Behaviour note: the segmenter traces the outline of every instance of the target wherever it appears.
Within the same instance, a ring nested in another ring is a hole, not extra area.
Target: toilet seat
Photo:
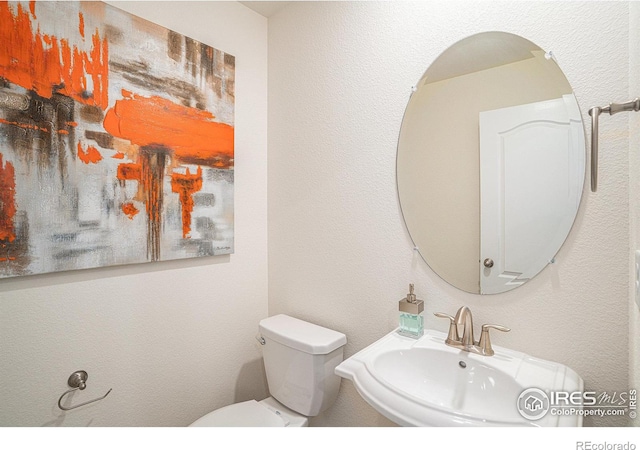
[[[241,426],[246,427],[282,427],[286,426],[285,421],[278,415],[254,400],[233,404],[227,406],[211,412],[200,418],[190,425],[196,427],[237,427]]]
[[[192,423],[190,426],[197,427],[284,427],[289,425],[289,421],[285,419],[282,414],[271,407],[267,404],[260,403],[254,400],[247,401],[230,405],[211,412]]]

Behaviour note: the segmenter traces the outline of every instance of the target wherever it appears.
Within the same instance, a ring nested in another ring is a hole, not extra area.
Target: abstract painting
[[[101,2],[10,2],[0,1],[0,278],[115,265],[199,257],[234,253],[234,104],[235,60],[234,56]]]

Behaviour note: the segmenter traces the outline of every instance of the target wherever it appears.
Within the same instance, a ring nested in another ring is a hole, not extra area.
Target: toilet
[[[310,417],[316,416],[331,406],[337,397],[341,380],[334,372],[336,366],[342,362],[346,336],[341,333],[282,314],[260,320],[259,327],[263,352],[263,357],[270,397],[261,401],[251,400],[226,406],[209,413],[195,421],[190,426],[199,427],[306,427]]]

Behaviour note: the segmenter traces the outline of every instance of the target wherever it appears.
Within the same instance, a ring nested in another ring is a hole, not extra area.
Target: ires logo
[[[521,416],[528,420],[535,421],[541,419],[549,413],[556,416],[567,416],[571,415],[588,416],[619,416],[628,414],[631,419],[636,418],[637,398],[637,391],[634,389],[627,391],[609,393],[607,392],[598,393],[594,391],[552,391],[548,393],[536,388],[529,388],[521,393],[517,401],[517,408]]]
[[[559,391],[557,392],[551,392],[549,396],[553,406],[595,406],[597,403],[597,393],[592,391],[582,392],[577,391],[575,392],[565,392]]]
[[[611,394],[604,392],[599,394],[593,391],[579,392],[551,392],[549,396],[552,406],[610,406],[612,407],[627,406],[631,409],[635,409],[636,405],[636,390],[629,390],[631,391],[614,392]]]

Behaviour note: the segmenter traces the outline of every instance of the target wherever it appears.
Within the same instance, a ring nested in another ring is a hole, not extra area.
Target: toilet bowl
[[[304,427],[308,426],[308,418],[289,409],[284,406],[271,397],[261,401],[251,400],[226,406],[209,413],[194,422],[189,426],[196,427]]]
[[[335,368],[343,359],[343,350],[347,337],[341,333],[282,314],[263,319],[259,325],[267,382],[271,396],[261,401],[251,400],[226,406],[211,412],[193,422],[190,426],[195,427],[207,426],[214,427],[307,427],[309,417],[317,416],[333,404],[339,391],[340,379],[334,372]]]

